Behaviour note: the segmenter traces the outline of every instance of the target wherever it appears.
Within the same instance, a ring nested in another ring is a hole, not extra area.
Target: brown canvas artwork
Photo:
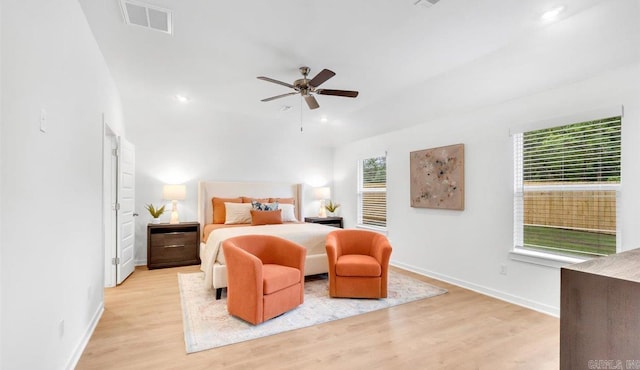
[[[410,185],[411,207],[460,210],[464,210],[464,144],[457,144],[448,146],[410,152]]]

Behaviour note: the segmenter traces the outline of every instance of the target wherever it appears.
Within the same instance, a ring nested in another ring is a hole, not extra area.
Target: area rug
[[[225,298],[216,301],[214,291],[203,287],[204,274],[202,272],[185,274],[179,273],[178,278],[183,315],[184,333],[187,354],[280,333],[382,309],[409,302],[436,296],[447,292],[446,290],[389,270],[388,289],[388,299],[331,299],[328,295],[328,279],[324,278],[316,278],[305,282],[305,300],[302,305],[278,317],[256,326],[229,315],[227,311]]]

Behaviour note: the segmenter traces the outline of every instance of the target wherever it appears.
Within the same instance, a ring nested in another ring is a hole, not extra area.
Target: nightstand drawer
[[[197,243],[198,236],[196,232],[168,232],[170,233],[151,234],[151,248],[160,248],[182,246],[195,246]]]
[[[173,244],[175,245],[158,246],[154,246],[152,251],[151,264],[172,263],[191,261],[197,261],[197,253],[195,244],[185,245]]]

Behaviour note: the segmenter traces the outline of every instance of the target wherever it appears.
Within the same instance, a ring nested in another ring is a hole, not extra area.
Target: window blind
[[[554,253],[566,253],[588,255],[607,255],[617,252],[616,237],[617,233],[616,204],[619,191],[621,168],[621,116],[571,124],[539,130],[530,131],[514,135],[514,185],[514,242],[516,247],[529,248]]]
[[[386,156],[364,159],[360,164],[359,199],[359,224],[377,227],[386,227]]]

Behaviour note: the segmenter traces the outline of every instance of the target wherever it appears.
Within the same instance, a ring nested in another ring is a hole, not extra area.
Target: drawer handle
[[[180,235],[185,233],[183,232],[167,232],[169,233],[165,233],[165,235]]]
[[[167,248],[182,248],[186,246],[184,244],[180,245],[179,244],[176,244],[172,245],[166,245],[162,247]]]

